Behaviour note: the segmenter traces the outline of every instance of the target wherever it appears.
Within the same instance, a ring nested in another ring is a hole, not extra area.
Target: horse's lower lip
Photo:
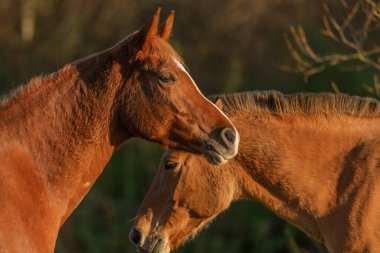
[[[161,253],[170,252],[166,250],[165,250],[167,241],[162,239],[158,239],[155,244],[154,249],[153,247],[152,253]]]
[[[145,245],[138,247],[138,252],[145,253],[168,253],[170,252],[170,248],[168,244],[168,240],[164,237],[158,236],[157,237],[150,239],[149,238]]]
[[[154,248],[153,247],[152,253],[160,253],[160,250],[158,246],[158,244],[157,242]]]
[[[202,152],[205,156],[208,161],[212,164],[219,165],[224,164],[235,157],[237,153],[237,144],[233,146],[233,147],[229,145],[228,147],[220,143],[216,139],[212,138],[208,138],[204,143],[202,148]],[[235,142],[239,142],[239,136],[237,136],[237,141]]]
[[[227,161],[223,156],[218,153],[219,152],[209,150],[205,155],[206,159],[211,163],[217,165],[221,165],[226,163]]]

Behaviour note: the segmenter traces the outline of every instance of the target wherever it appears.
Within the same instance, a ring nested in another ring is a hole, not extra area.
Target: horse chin
[[[227,163],[229,161],[223,158],[225,157],[222,156],[218,153],[214,151],[210,151],[206,153],[205,156],[208,162],[215,165],[222,165]]]
[[[153,253],[168,253],[170,252],[170,248],[168,244],[168,241],[164,239],[159,239],[157,243],[152,252]]]
[[[144,253],[170,253],[170,249],[171,250],[169,246],[168,240],[163,238],[156,238],[153,242],[149,243],[150,244],[139,248],[139,252]]]

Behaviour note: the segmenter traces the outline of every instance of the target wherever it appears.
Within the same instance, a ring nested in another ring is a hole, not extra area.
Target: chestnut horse
[[[130,234],[130,238],[143,252],[166,253],[175,248],[188,238],[194,236],[198,231],[229,206],[232,201],[246,198],[258,201],[281,217],[289,221],[315,239],[323,243],[331,253],[354,252],[380,252],[380,136],[380,103],[373,99],[327,94],[304,94],[286,95],[276,92],[255,92],[220,96],[219,102],[241,134],[241,141],[237,157],[226,165],[218,167],[208,164],[201,156],[180,151],[169,150],[164,154],[158,171],[151,187],[139,209],[134,227]]]
[[[168,43],[173,21],[173,11],[163,26],[159,26],[159,9],[154,16],[151,23],[111,48],[68,65],[50,76],[35,78],[24,87],[20,88],[0,104],[0,193],[0,252],[53,252],[58,231],[67,218],[89,190],[109,160],[114,151],[131,137],[139,137],[159,143],[165,146],[204,154],[211,163],[222,164],[236,155],[239,139],[238,134],[230,120],[213,104],[202,95],[183,65],[182,61]]]

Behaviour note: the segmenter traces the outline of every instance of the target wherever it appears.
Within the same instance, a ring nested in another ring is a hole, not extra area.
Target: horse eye
[[[178,163],[169,161],[165,163],[165,170],[173,170],[177,168],[178,167]]]
[[[176,77],[171,73],[164,73],[166,74],[161,74],[159,77],[159,82],[164,85],[166,85],[174,83],[176,81]]]

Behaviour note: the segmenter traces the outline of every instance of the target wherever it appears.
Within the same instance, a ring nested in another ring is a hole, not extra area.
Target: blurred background
[[[342,92],[364,96],[376,96],[380,94],[380,74],[379,47],[375,43],[380,41],[379,3],[372,0],[333,0],[319,1],[297,0],[184,0],[178,1],[82,0],[0,0],[0,94],[5,94],[34,76],[54,72],[72,61],[111,46],[143,25],[149,20],[158,6],[163,6],[162,16],[166,17],[173,8],[176,12],[173,34],[171,44],[184,59],[200,89],[206,94],[269,89],[276,89],[285,93],[300,92]],[[56,247],[56,253],[137,252],[128,239],[133,217],[154,176],[162,150],[160,146],[139,139],[131,141],[116,153],[93,188],[62,228]],[[209,228],[176,252],[229,252],[233,253],[248,252],[264,253],[279,252],[326,252],[323,247],[286,222],[278,218],[259,204],[252,201],[239,201],[217,218]]]

